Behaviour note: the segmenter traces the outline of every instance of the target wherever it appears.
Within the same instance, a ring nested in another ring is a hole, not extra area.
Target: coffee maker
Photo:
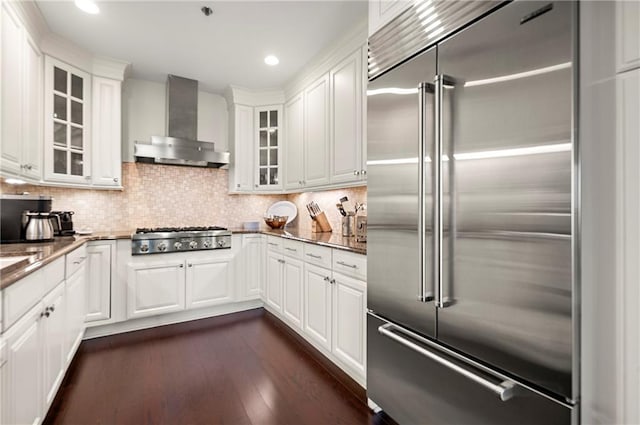
[[[25,233],[26,229],[23,212],[50,214],[51,210],[52,199],[50,196],[28,195],[16,195],[2,194],[0,197],[0,235],[1,243],[7,243],[26,242],[26,237]]]
[[[72,215],[74,215],[74,211],[52,211],[51,214],[54,219],[52,221],[53,225],[53,229],[56,236],[70,236],[75,234],[75,229],[74,231],[73,224]]]

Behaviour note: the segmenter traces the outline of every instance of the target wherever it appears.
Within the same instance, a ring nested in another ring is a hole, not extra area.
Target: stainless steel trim
[[[199,166],[216,168],[228,164],[230,154],[227,152],[219,152],[214,150],[214,143],[191,140],[172,137],[152,136],[151,143],[134,142],[134,154],[136,161],[177,165]]]
[[[580,2],[574,1],[572,9],[572,20],[573,30],[572,51],[573,71],[572,88],[573,92],[572,105],[573,130],[572,135],[573,152],[572,159],[572,231],[573,235],[572,244],[573,267],[572,290],[572,298],[573,337],[572,346],[573,357],[572,362],[572,370],[573,385],[572,398],[576,400],[580,399],[581,377],[580,369],[581,349],[581,272],[582,268],[581,255],[581,162],[579,124],[580,110],[579,111],[580,100],[579,95],[580,91],[579,56],[580,48],[579,44],[580,22],[579,14]],[[574,423],[580,423],[580,408],[574,418]]]
[[[443,118],[442,107],[444,91],[444,75],[438,75],[435,79],[435,109],[434,131],[435,135],[434,140],[434,157],[432,161],[434,170],[433,181],[434,188],[433,193],[433,250],[434,254],[433,275],[433,279],[435,290],[435,305],[439,308],[444,308],[443,301],[442,262],[442,255],[443,227],[442,223],[443,207],[442,196],[443,192],[442,175],[442,154],[443,132]]]
[[[373,79],[404,60],[448,37],[500,5],[504,1],[460,1],[439,0],[431,2],[432,14],[424,16],[424,2],[416,2],[397,17],[375,33],[369,38],[368,71],[369,80]],[[425,31],[429,26],[436,24],[431,31]],[[429,22],[425,22],[430,16],[433,20]]]
[[[396,330],[431,347],[440,352],[463,362],[481,371],[489,374],[503,380],[511,380],[520,387],[524,388],[548,399],[562,406],[572,409],[576,408],[577,400],[573,400],[559,399],[551,396],[543,392],[524,381],[507,376],[476,361],[424,337],[392,323],[383,317],[368,309],[366,313],[388,324],[392,324]]]
[[[354,265],[346,263],[342,261],[337,261],[337,264],[347,267],[355,269],[359,268],[356,266],[358,265]]]
[[[471,380],[477,383],[496,394],[501,401],[507,401],[515,395],[517,388],[517,384],[511,380],[501,380],[501,377],[495,377],[502,381],[497,384],[473,372],[462,367],[455,363],[412,342],[392,332],[391,329],[402,332],[402,329],[391,323],[387,323],[378,327],[378,332],[383,335],[424,356],[429,358]],[[432,343],[427,340],[420,341],[433,348]]]
[[[457,231],[457,237],[462,238],[484,239],[503,240],[528,240],[537,239],[570,240],[572,235],[553,233],[531,232],[515,231],[491,230],[486,230],[484,231]]]

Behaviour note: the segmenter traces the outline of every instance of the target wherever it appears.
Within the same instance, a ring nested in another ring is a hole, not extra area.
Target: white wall
[[[135,79],[126,79],[123,84],[122,103],[122,154],[124,162],[133,162],[134,141],[150,141],[150,136],[166,135],[166,88],[165,83],[161,83]],[[216,150],[223,151],[228,151],[228,116],[226,100],[220,95],[199,91],[198,96],[198,140],[214,142]]]

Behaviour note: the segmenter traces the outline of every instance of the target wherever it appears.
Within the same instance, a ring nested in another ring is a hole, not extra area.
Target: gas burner
[[[231,232],[225,228],[217,226],[192,226],[190,227],[169,227],[147,228],[137,228],[135,232],[132,236],[132,254],[136,255],[203,250],[231,248]]]

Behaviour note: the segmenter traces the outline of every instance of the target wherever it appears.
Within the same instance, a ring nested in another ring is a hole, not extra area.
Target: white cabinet
[[[92,88],[93,107],[92,112],[92,136],[91,140],[92,152],[92,182],[94,186],[121,187],[121,81],[94,76]]]
[[[76,270],[71,276],[67,276],[65,292],[66,318],[66,342],[65,349],[67,354],[66,359],[66,364],[70,363],[75,353],[81,342],[85,328],[86,306],[86,283],[87,277],[86,260],[82,259]]]
[[[256,173],[254,186],[256,190],[277,190],[282,188],[282,135],[280,130],[282,114],[282,105],[272,105],[255,108],[256,148],[256,166],[255,171]]]
[[[615,3],[616,11],[616,21],[617,71],[622,72],[640,67],[640,2],[636,1],[618,1]]]
[[[32,180],[40,180],[42,173],[41,157],[42,147],[42,53],[31,38],[9,2],[1,2],[1,64],[0,81],[2,93],[0,164],[0,171]]]
[[[87,185],[91,183],[90,157],[91,82],[91,78],[89,74],[49,56],[45,56],[45,71],[44,82],[45,86],[44,153],[44,177],[46,181],[73,183]]]
[[[282,312],[282,287],[283,283],[282,279],[283,275],[283,267],[284,261],[282,258],[282,254],[270,251],[267,251],[266,260],[266,271],[265,294],[264,296],[267,304],[278,312]]]
[[[285,158],[284,162],[286,170],[285,177],[285,189],[298,189],[304,186],[304,105],[304,98],[303,93],[299,93],[287,102],[284,107],[284,114],[286,139]]]
[[[66,308],[65,301],[65,284],[64,281],[43,299],[43,314],[42,318],[43,348],[44,357],[43,366],[43,393],[45,408],[49,406],[53,401],[64,376],[67,362],[65,347],[66,329],[67,331],[65,312]]]
[[[305,175],[304,182],[305,186],[317,186],[324,185],[329,183],[329,156],[330,152],[329,137],[329,76],[327,73],[306,88],[304,94],[304,133],[305,137],[304,148],[304,161]]]
[[[259,299],[262,292],[263,282],[264,259],[263,250],[265,237],[257,234],[248,234],[242,236],[242,251],[240,264],[242,280],[238,289],[242,291],[239,298],[246,299]]]
[[[155,315],[184,310],[185,306],[185,283],[184,260],[180,259],[166,260],[156,260],[138,261],[129,265],[127,284],[127,315],[128,319]]]
[[[230,109],[230,151],[231,157],[229,167],[229,188],[230,192],[235,192],[252,191],[254,187],[254,148],[255,144],[254,129],[254,114],[253,107],[242,105],[232,105]]]
[[[2,397],[2,424],[40,424],[43,418],[43,402],[41,381],[42,369],[42,344],[41,331],[42,321],[41,317],[42,309],[40,303],[34,307],[3,335],[6,343],[7,362],[3,368]]]
[[[358,49],[336,66],[330,71],[331,103],[331,183],[341,183],[358,181],[366,176],[366,170],[364,166],[363,147],[363,85],[362,50]]]
[[[86,322],[91,322],[107,320],[111,318],[111,283],[114,272],[112,267],[115,259],[115,241],[107,241],[109,242],[90,243],[87,248],[87,256],[88,278],[86,294]]]
[[[406,0],[369,0],[368,36],[370,36],[380,29],[410,6],[414,2]]]
[[[305,264],[304,271],[304,289],[305,293],[304,304],[304,331],[314,342],[329,351],[331,351],[332,313],[332,295],[331,270],[326,269],[310,264]]]
[[[222,257],[213,259],[187,260],[186,281],[186,300],[185,304],[186,308],[197,308],[227,303],[233,301],[233,276],[232,257]]]
[[[282,313],[285,318],[295,327],[302,330],[303,318],[303,280],[304,263],[300,260],[286,256],[283,258],[283,306]]]
[[[362,281],[333,272],[333,311],[332,315],[333,331],[333,338],[332,351],[335,356],[360,376],[365,377],[366,371],[366,284]]]

